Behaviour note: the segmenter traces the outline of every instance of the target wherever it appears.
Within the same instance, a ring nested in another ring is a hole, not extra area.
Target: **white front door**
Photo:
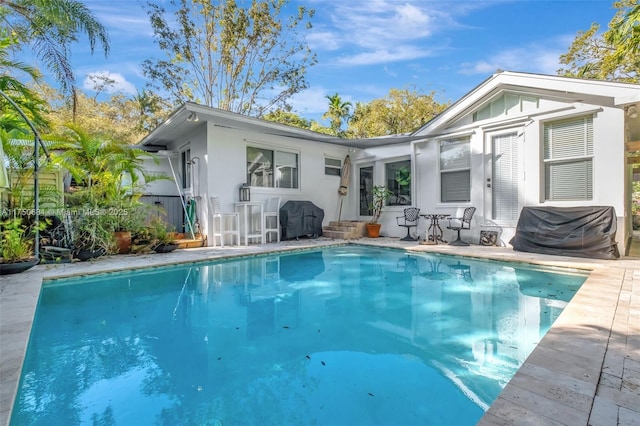
[[[511,132],[491,135],[489,143],[491,152],[489,169],[490,173],[487,179],[491,202],[491,209],[487,216],[492,220],[501,223],[515,222],[518,218],[520,209],[520,191],[520,150],[518,134],[515,130]]]

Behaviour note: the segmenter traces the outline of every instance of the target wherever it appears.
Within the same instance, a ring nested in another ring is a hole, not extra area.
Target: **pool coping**
[[[528,424],[571,425],[604,425],[632,423],[632,419],[640,417],[640,284],[640,259],[598,260],[517,252],[505,247],[422,245],[391,238],[362,239],[350,241],[321,238],[294,240],[273,244],[187,249],[165,254],[119,255],[88,262],[38,266],[20,274],[0,277],[0,425],[8,424],[38,299],[43,280],[66,277],[197,262],[243,256],[315,248],[352,243],[421,252],[433,252],[484,259],[525,263],[548,267],[578,269],[590,271],[589,277],[538,345],[478,423],[484,425]]]

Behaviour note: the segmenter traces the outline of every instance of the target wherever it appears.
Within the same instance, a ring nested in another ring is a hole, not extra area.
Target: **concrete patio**
[[[638,425],[640,417],[640,258],[630,257],[612,261],[541,255],[519,252],[503,247],[428,245],[400,241],[396,238],[362,238],[355,243],[418,251],[437,252],[460,256],[527,263],[553,267],[591,270],[590,276],[547,334],[526,361],[479,423],[483,425]],[[24,273],[0,278],[0,424],[8,424],[40,289],[43,279],[125,270],[272,252],[348,243],[345,241],[321,238],[294,240],[273,244],[180,250],[169,254],[123,255],[99,259],[91,262],[38,266]]]

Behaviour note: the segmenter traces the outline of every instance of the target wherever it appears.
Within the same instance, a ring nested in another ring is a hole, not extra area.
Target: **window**
[[[470,174],[470,139],[467,137],[449,140],[440,141],[440,184],[441,182],[440,194],[442,203],[450,203],[469,202],[471,189]]]
[[[185,189],[191,188],[191,164],[190,149],[187,149],[181,152],[181,159],[182,181],[182,188]]]
[[[360,196],[359,209],[359,214],[362,216],[371,216],[372,214],[371,206],[373,202],[373,166],[366,166],[359,169]]]
[[[385,166],[386,186],[393,194],[387,202],[387,206],[411,205],[411,164],[410,160],[396,162],[386,163]]]
[[[296,153],[279,151],[253,147],[247,147],[247,181],[251,186],[260,187],[295,188],[299,188],[298,163],[298,154]]]
[[[592,200],[593,193],[593,116],[587,116],[562,120],[545,124],[544,129],[545,201],[576,200]]]
[[[340,159],[331,158],[325,157],[325,175],[332,176],[341,176],[342,162]]]

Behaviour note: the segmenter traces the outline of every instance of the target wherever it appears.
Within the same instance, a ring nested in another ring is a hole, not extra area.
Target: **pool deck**
[[[496,260],[522,262],[546,266],[591,270],[590,276],[544,337],[481,420],[479,425],[640,425],[640,258],[625,257],[619,260],[597,260],[517,252],[504,247],[429,245],[400,241],[396,238],[362,238],[355,243]],[[104,258],[89,262],[37,266],[20,274],[0,277],[0,425],[8,424],[38,298],[43,279],[117,271],[264,253],[341,244],[345,241],[320,238],[314,240],[304,239],[271,244],[217,248],[210,247],[180,250],[166,254],[122,255]]]

